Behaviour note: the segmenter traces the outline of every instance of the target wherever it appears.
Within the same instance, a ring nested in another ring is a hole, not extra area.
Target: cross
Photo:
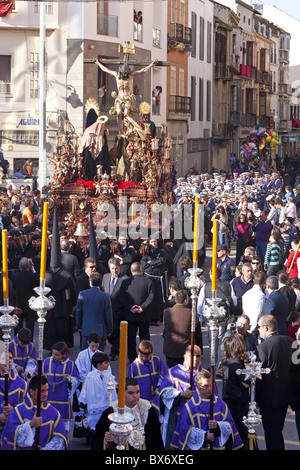
[[[251,384],[250,386],[251,396],[251,400],[249,405],[249,409],[248,416],[243,418],[243,422],[248,429],[249,434],[253,435],[255,434],[254,427],[260,424],[261,420],[261,416],[256,413],[255,408],[256,410],[255,395],[255,383],[257,378],[261,378],[261,374],[268,374],[271,372],[270,368],[262,368],[262,363],[256,361],[256,355],[251,351],[250,356],[249,368],[248,366],[246,369],[238,369],[236,372],[237,375],[244,375],[246,380],[250,380]]]
[[[129,65],[136,66],[146,66],[150,64],[150,62],[144,61],[138,61],[131,59],[130,61],[129,56],[130,55],[135,54],[135,45],[133,45],[126,41],[126,42],[119,45],[119,53],[123,48],[123,60],[121,59],[101,59],[101,62],[105,64],[131,66]],[[161,67],[162,66],[168,66],[170,62],[162,61],[158,61],[157,66]],[[84,60],[84,63],[94,63],[94,59],[87,59],[89,60]]]

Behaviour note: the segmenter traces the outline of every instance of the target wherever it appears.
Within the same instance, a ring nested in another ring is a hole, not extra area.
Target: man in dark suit
[[[112,306],[113,324],[112,344],[110,354],[110,360],[114,361],[118,359],[119,351],[120,322],[120,321],[124,319],[124,315],[121,304],[120,295],[120,288],[123,280],[129,277],[128,276],[120,272],[121,261],[114,257],[109,259],[108,264],[109,269],[111,273],[104,274],[102,281],[102,290],[108,294],[109,294]]]
[[[151,317],[151,307],[154,297],[154,290],[152,282],[149,278],[143,275],[141,265],[138,261],[131,264],[131,271],[132,275],[123,281],[120,290],[120,298],[122,301],[122,308],[124,308],[125,319],[128,323],[128,357],[130,362],[133,362],[137,356],[136,345],[136,340],[137,330],[139,330],[139,336],[140,340],[146,339],[150,341],[150,335],[149,328]]]
[[[110,299],[108,294],[101,291],[102,276],[99,273],[95,272],[90,275],[90,288],[79,293],[76,306],[76,321],[78,330],[81,330],[81,351],[87,347],[87,338],[91,332],[96,332],[101,336],[100,350],[104,351],[106,344],[106,340],[112,333],[112,312]]]
[[[289,313],[289,302],[287,296],[278,290],[279,285],[277,276],[268,276],[266,280],[266,289],[269,294],[265,301],[262,313],[262,315],[272,315],[276,318],[278,326],[278,334],[283,335],[287,335],[287,331],[286,320]]]
[[[284,441],[282,433],[284,425],[287,409],[291,399],[291,362],[293,350],[292,345],[293,340],[288,336],[278,334],[276,318],[272,315],[262,315],[258,322],[258,327],[260,335],[263,340],[257,347],[257,357],[263,368],[270,368],[270,374],[262,374],[262,379],[257,381],[256,390],[256,400],[259,406],[265,435],[266,446],[267,450],[284,450]]]
[[[277,274],[279,285],[279,291],[283,293],[287,298],[289,302],[289,313],[296,310],[296,305],[297,297],[295,292],[292,288],[288,286],[287,281],[288,283],[288,277],[287,273],[283,272],[277,273]]]
[[[68,252],[69,248],[69,241],[67,240],[61,240],[60,244],[61,252],[61,264],[64,269],[70,273],[73,278],[73,279],[76,284],[76,280],[80,275],[80,269],[78,259],[76,256]]]
[[[34,327],[37,316],[36,312],[30,309],[28,301],[30,297],[35,295],[34,288],[39,286],[39,278],[35,271],[33,273],[33,264],[31,260],[25,257],[22,257],[19,262],[19,273],[15,274],[12,278],[13,287],[16,297],[17,306],[22,310],[22,314],[19,315],[19,321],[18,326],[14,329],[16,334],[23,326],[24,319],[26,323],[26,327],[30,329],[33,337],[34,333]]]
[[[85,259],[84,264],[84,269],[82,273],[76,280],[76,299],[78,298],[79,292],[90,288],[90,283],[89,279],[91,274],[96,271],[96,261],[94,258],[90,257]]]

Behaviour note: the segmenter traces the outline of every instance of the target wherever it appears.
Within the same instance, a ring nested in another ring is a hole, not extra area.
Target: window
[[[206,120],[209,121],[211,120],[211,81],[209,80],[207,80],[207,97],[206,116]]]
[[[207,22],[207,62],[210,63],[211,63],[212,47],[212,24],[211,22]]]
[[[171,65],[170,74],[170,95],[176,95],[176,67],[172,66]]]
[[[161,42],[160,44],[161,38],[161,31],[159,29],[153,28],[153,46],[156,47],[160,48]]]
[[[11,56],[7,55],[0,55],[0,94],[10,94],[11,92]]]
[[[177,21],[177,0],[171,0],[171,23],[176,23]]]
[[[185,73],[184,69],[180,68],[179,69],[179,96],[185,96]]]
[[[33,52],[31,53],[30,54],[30,98],[38,98],[39,96],[39,53]],[[47,55],[46,57],[46,61],[45,65],[46,71],[46,82],[47,80]]]
[[[191,76],[191,121],[195,121],[195,113],[196,95],[196,78],[195,76]]]
[[[192,57],[196,57],[196,46],[197,28],[197,17],[196,13],[192,12],[191,21],[192,42],[191,55]]]
[[[52,13],[53,15],[53,2],[44,2],[45,4],[45,14],[51,15]],[[39,7],[40,3],[41,2],[35,2],[34,5],[34,13],[37,14],[39,13],[40,9]]]
[[[2,143],[9,144],[24,144],[28,145],[37,146],[39,145],[39,131],[32,131],[8,130],[2,131],[0,131],[0,140]]]
[[[203,78],[199,78],[199,121],[203,121],[203,99],[204,95],[203,88]]]
[[[179,12],[180,16],[179,23],[183,25],[185,25],[185,2],[184,0],[180,0],[180,10]]]
[[[204,60],[204,38],[205,26],[205,22],[203,17],[200,17],[200,27],[199,44],[199,58],[200,60]]]

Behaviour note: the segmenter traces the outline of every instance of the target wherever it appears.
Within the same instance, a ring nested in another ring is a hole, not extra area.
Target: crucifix
[[[135,113],[135,96],[133,92],[133,76],[140,74],[145,73],[153,67],[156,66],[165,66],[169,64],[167,62],[159,61],[156,59],[150,63],[146,62],[139,62],[135,60],[130,60],[129,55],[135,53],[135,46],[130,44],[128,41],[120,45],[122,47],[124,56],[123,60],[119,59],[103,59],[99,60],[94,57],[93,62],[104,72],[115,77],[118,92],[112,92],[112,96],[115,100],[114,105],[110,110],[110,114],[116,115],[119,123],[119,129],[122,130],[123,119],[131,114]],[[119,65],[118,71],[111,70],[105,64],[115,64]],[[136,66],[143,66],[143,68],[139,70],[132,70],[129,65]]]
[[[256,410],[255,393],[255,383],[257,378],[261,378],[261,374],[268,374],[272,371],[268,368],[262,368],[262,363],[256,361],[256,355],[251,351],[250,356],[249,366],[244,369],[240,369],[236,370],[236,375],[245,375],[245,380],[250,380],[250,386],[251,400],[249,404],[249,408],[248,415],[243,418],[243,423],[248,429],[249,446],[249,450],[256,450],[257,447],[256,438],[255,426],[258,426],[261,422],[261,415],[257,414]]]

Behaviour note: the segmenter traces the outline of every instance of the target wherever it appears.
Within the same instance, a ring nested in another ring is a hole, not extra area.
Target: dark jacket
[[[289,313],[289,302],[287,296],[283,294],[280,290],[277,290],[272,292],[268,298],[266,298],[263,309],[262,315],[272,315],[276,318],[278,326],[278,333],[282,335],[287,335],[287,331],[286,320]]]
[[[120,296],[122,300],[122,305],[124,309],[125,314],[125,318],[127,321],[140,322],[146,322],[151,320],[151,305],[154,299],[154,290],[152,281],[147,277],[143,275],[138,274],[138,275],[131,276],[123,281],[120,290]],[[129,310],[135,305],[138,305],[144,310],[140,313],[134,313]]]
[[[291,358],[293,350],[292,345],[293,340],[289,336],[281,335],[276,333],[268,336],[262,343],[257,346],[257,360],[262,363],[262,367],[271,369],[270,374],[262,374],[262,379],[257,381],[256,388],[256,400],[259,405],[267,409],[282,407],[286,406],[292,400],[291,377]]]

